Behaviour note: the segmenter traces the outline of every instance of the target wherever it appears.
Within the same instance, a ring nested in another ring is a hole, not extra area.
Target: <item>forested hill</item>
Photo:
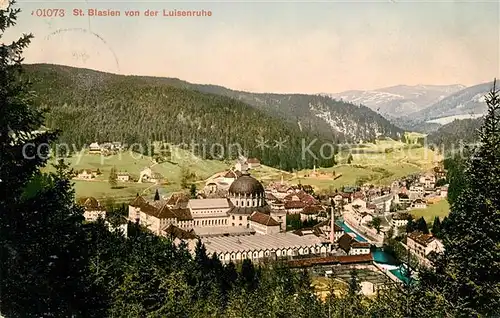
[[[373,140],[379,135],[387,136],[398,140],[404,131],[395,126],[379,114],[364,106],[359,106],[349,103],[335,100],[326,96],[298,94],[265,94],[236,91],[219,86],[194,84],[174,78],[167,78],[136,76],[126,78],[131,83],[139,82],[159,86],[167,85],[175,87],[230,97],[263,111],[268,114],[286,121],[301,130],[311,130],[329,138],[334,138],[335,140],[352,142],[361,140],[366,141]],[[27,69],[38,71],[45,70],[49,68],[62,73],[79,73],[79,77],[85,74],[95,74],[90,76],[108,77],[107,75],[86,70],[77,70],[64,66],[38,64],[32,65]]]
[[[169,85],[160,80],[154,81],[149,78],[117,75],[65,66],[39,64],[41,65],[25,65],[25,74],[31,81],[40,107],[47,107],[49,111],[46,117],[46,127],[62,129],[61,141],[80,147],[94,142],[121,141],[128,144],[137,143],[145,145],[154,140],[163,140],[176,144],[189,144],[196,143],[195,153],[206,158],[235,158],[238,143],[249,156],[260,158],[265,164],[286,170],[308,168],[314,165],[329,166],[333,165],[333,159],[320,159],[320,146],[325,142],[332,144],[332,140],[304,131],[282,120],[275,118],[244,103],[224,96],[205,93]],[[306,151],[306,157],[302,156],[303,142],[306,148],[316,137],[320,137],[310,149],[315,156]],[[281,150],[274,148],[275,141],[285,141]],[[267,141],[266,147],[259,147],[260,136]],[[324,147],[323,152],[327,158],[331,147]],[[215,150],[223,148],[219,145],[224,146],[224,153]],[[210,150],[214,149],[215,157]]]
[[[333,134],[337,139],[348,142],[363,140],[368,141],[373,140],[379,135],[387,136],[399,140],[404,131],[391,123],[386,118],[365,106],[359,106],[347,102],[335,100],[330,97],[318,95],[293,94],[253,93],[231,90],[220,86],[210,85],[201,85],[185,83],[186,86],[201,91],[228,96],[240,100],[288,121],[296,125],[300,128],[309,128],[325,134]]]
[[[445,151],[455,151],[464,144],[476,143],[479,139],[478,131],[483,123],[483,118],[478,118],[474,119],[470,119],[456,120],[448,124],[442,126],[436,131],[429,134],[427,139],[430,144],[437,145],[440,147],[444,146]]]

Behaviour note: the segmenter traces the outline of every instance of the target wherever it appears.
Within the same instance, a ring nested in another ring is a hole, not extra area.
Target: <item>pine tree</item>
[[[353,160],[353,158],[352,154],[349,154],[348,158],[347,159],[347,164],[351,164]]]
[[[7,317],[90,316],[89,311],[94,300],[87,292],[91,289],[92,283],[85,280],[87,271],[87,251],[86,238],[82,228],[83,212],[74,202],[74,194],[71,187],[70,173],[63,161],[58,164],[55,172],[48,174],[41,173],[40,168],[46,165],[49,145],[56,140],[58,132],[34,132],[41,128],[44,122],[44,114],[34,107],[34,94],[30,92],[30,84],[21,79],[23,52],[30,42],[32,35],[23,35],[20,39],[9,44],[0,43],[0,278],[0,312]],[[14,25],[20,10],[13,8],[14,1],[7,10],[0,10],[0,38],[8,28]]]
[[[432,227],[432,232],[433,236],[438,237],[440,237],[441,231],[441,222],[439,217],[437,215],[434,219]]]
[[[443,241],[445,250],[442,256],[435,263],[436,268],[435,272],[425,272],[421,273],[420,286],[427,295],[435,295],[434,299],[428,302],[429,307],[433,303],[441,303],[450,316],[479,316],[492,317],[500,315],[500,165],[500,101],[494,81],[493,88],[486,98],[488,109],[483,126],[480,131],[480,144],[467,162],[466,169],[464,174],[465,186],[457,199],[451,204],[451,211],[445,224]]]
[[[110,183],[111,188],[115,188],[117,185],[117,173],[116,168],[114,165],[111,169],[110,174],[108,179],[109,185]]]
[[[156,189],[154,197],[154,201],[158,201],[160,200],[160,196],[158,190],[159,189]]]
[[[429,234],[429,231],[428,226],[424,218],[422,216],[421,218],[417,220],[416,226],[416,230],[417,230],[423,233],[424,234]]]
[[[196,198],[197,193],[197,189],[195,184],[191,184],[190,189],[190,194],[191,198]]]

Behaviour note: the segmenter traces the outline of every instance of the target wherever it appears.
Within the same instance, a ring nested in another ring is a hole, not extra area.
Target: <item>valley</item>
[[[230,160],[211,160],[199,158],[188,150],[173,148],[170,158],[167,162],[157,163],[152,157],[128,151],[124,151],[114,155],[105,156],[90,154],[86,151],[74,154],[66,160],[75,171],[86,169],[95,171],[99,170],[100,174],[89,180],[82,180],[78,178],[74,179],[76,197],[94,197],[100,200],[112,200],[116,202],[128,202],[134,198],[137,193],[148,196],[153,196],[157,188],[162,195],[169,195],[176,192],[189,191],[182,188],[181,181],[184,173],[193,174],[188,183],[194,183],[199,190],[203,189],[207,180],[215,174],[230,169],[235,162]],[[440,155],[415,143],[415,138],[420,134],[406,134],[409,144],[389,139],[369,143],[353,145],[342,145],[336,157],[337,164],[332,167],[316,167],[289,172],[267,166],[263,164],[252,170],[252,175],[264,184],[283,181],[293,184],[311,185],[318,194],[327,194],[344,186],[360,185],[367,183],[378,185],[390,185],[392,181],[402,178],[408,175],[420,173],[431,169],[442,159]],[[135,180],[139,178],[141,171],[147,167],[162,176],[162,180],[159,184],[151,183],[139,183]],[[125,173],[130,176],[133,181],[119,182],[117,187],[112,188],[108,181],[112,167],[119,173]]]

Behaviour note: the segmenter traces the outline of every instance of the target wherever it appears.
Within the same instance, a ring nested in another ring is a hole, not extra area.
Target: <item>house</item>
[[[97,176],[97,172],[90,169],[83,169],[77,174],[77,178],[80,179],[89,180],[93,179]]]
[[[117,174],[117,180],[121,182],[126,182],[130,181],[130,175],[128,173],[124,172],[120,172],[118,173]]]
[[[325,210],[322,206],[318,205],[308,205],[310,206],[305,206],[303,210],[300,213],[300,218],[302,222],[309,220],[312,220],[317,219],[318,214],[321,212],[325,212]]]
[[[96,221],[100,218],[105,219],[106,215],[106,209],[102,206],[100,204],[98,200],[92,197],[87,197],[79,200],[78,203],[83,206],[85,210],[84,214],[85,220],[91,222]]]
[[[336,207],[339,207],[349,203],[351,199],[351,195],[352,194],[340,192],[342,193],[337,193],[330,198],[333,199],[334,202]]]
[[[359,242],[346,232],[337,242],[338,245],[340,249],[344,251],[347,255],[359,255],[370,254],[370,244],[366,242]]]
[[[404,193],[399,193],[395,195],[394,199],[394,203],[398,204],[405,205],[410,203],[410,198],[408,194]]]
[[[432,189],[435,187],[436,179],[435,175],[434,174],[429,172],[419,177],[419,183],[424,186],[425,189]]]
[[[443,186],[440,189],[439,193],[441,198],[447,198],[448,194],[448,190],[449,186],[448,184]]]
[[[390,212],[391,205],[393,201],[393,195],[392,193],[388,193],[379,197],[377,197],[371,200],[371,203],[375,204],[377,206],[377,210],[381,211],[382,212]]]
[[[236,162],[235,166],[235,170],[240,172],[244,172],[248,170],[249,167],[246,159],[242,157]]]
[[[446,177],[446,172],[442,167],[438,166],[437,166],[435,167],[434,167],[433,171],[436,178],[438,180]]]
[[[410,217],[412,217],[407,213],[403,213],[394,213],[392,216],[391,225],[396,228],[403,227],[401,226],[406,226]]]
[[[331,219],[327,219],[329,220],[324,221],[313,226],[313,229],[315,229],[319,230],[322,235],[330,239],[331,227]],[[335,223],[334,224],[334,240],[335,242],[339,240],[344,234],[345,233],[342,227],[341,227]]]
[[[96,142],[89,144],[89,149],[88,153],[91,154],[101,154],[101,146]]]
[[[286,219],[287,213],[284,207],[280,209],[275,209],[271,208],[270,214],[272,218],[276,220],[280,225],[280,230],[282,231],[286,231]]]
[[[351,205],[356,208],[357,207],[365,209],[367,204],[363,199],[358,198],[358,199],[353,200]]]
[[[434,253],[441,253],[444,251],[444,247],[442,243],[437,239],[430,234],[424,234],[418,231],[410,233],[407,237],[407,242],[406,244],[409,250],[412,254],[416,255],[420,262],[425,265],[431,265],[428,259],[429,254]]]
[[[296,214],[301,213],[306,206],[319,205],[319,202],[312,196],[301,190],[296,190],[296,191],[287,195],[283,198],[284,206],[288,213],[292,214]]]
[[[249,222],[251,228],[255,230],[257,234],[275,234],[280,232],[280,224],[269,215],[256,211],[251,214]]]
[[[358,204],[353,204],[356,202],[353,202],[348,210],[351,213],[345,213],[344,216],[346,220],[346,221],[354,223],[359,225],[363,224],[367,224],[373,220],[373,216],[366,207],[366,202],[363,202],[365,201],[359,199]]]
[[[424,195],[425,191],[423,186],[417,185],[412,185],[411,187],[410,185],[409,193],[408,193],[410,200],[414,200],[418,198],[422,198]]]
[[[425,209],[427,206],[426,202],[424,200],[420,199],[416,199],[412,204],[412,208],[417,209]]]
[[[229,185],[233,182],[239,177],[243,175],[242,174],[241,171],[237,170],[230,170],[226,172],[220,181]]]
[[[257,168],[261,166],[261,163],[259,159],[255,158],[250,158],[247,160],[247,164],[249,169],[253,169]]]
[[[163,179],[163,176],[160,174],[151,170],[151,168],[146,168],[140,172],[140,176],[138,182],[141,183],[145,182],[156,183],[161,183]]]

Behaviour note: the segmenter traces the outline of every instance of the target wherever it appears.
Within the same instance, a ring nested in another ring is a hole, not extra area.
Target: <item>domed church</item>
[[[262,184],[258,180],[253,177],[245,170],[243,174],[232,183],[228,191],[228,197],[231,202],[233,207],[229,213],[232,214],[250,214],[255,211],[270,213],[270,209],[265,200],[265,190]]]

